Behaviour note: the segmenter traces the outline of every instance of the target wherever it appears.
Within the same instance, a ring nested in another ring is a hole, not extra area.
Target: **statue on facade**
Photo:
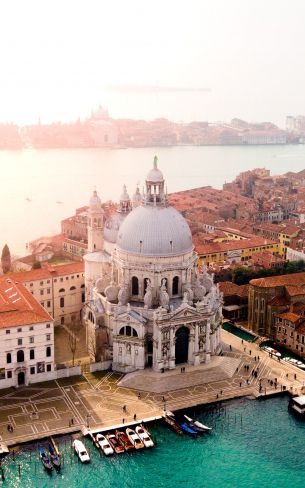
[[[150,279],[147,279],[146,282],[146,288],[144,298],[144,304],[147,309],[151,308],[153,299],[152,288],[151,284]]]
[[[166,309],[168,308],[169,300],[169,296],[166,287],[166,280],[164,279],[162,279],[159,296],[159,302],[162,308]]]
[[[200,282],[199,277],[197,277],[195,284],[193,287],[193,291],[194,297],[195,300],[202,301],[206,293],[206,288]]]
[[[187,296],[188,304],[191,305],[193,304],[194,294],[191,284],[192,283],[186,283],[185,288],[185,293],[187,293]]]
[[[127,283],[123,282],[120,287],[120,289],[118,293],[118,304],[121,306],[126,305],[128,301],[129,296],[128,295],[128,287]]]

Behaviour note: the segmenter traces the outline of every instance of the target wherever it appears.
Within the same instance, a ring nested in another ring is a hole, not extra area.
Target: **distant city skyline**
[[[237,117],[250,121],[271,121],[284,128],[286,115],[305,114],[305,70],[303,62],[305,3],[301,0],[270,0],[266,2],[262,0],[204,0],[156,1],[151,4],[138,0],[106,2],[99,0],[38,1],[2,0],[0,8],[1,21],[0,38],[1,68],[0,93],[1,121],[11,121],[21,124],[37,122],[38,118],[46,122],[59,120],[70,121],[84,117],[99,104],[108,107],[113,118],[153,119],[163,117],[176,121],[206,120],[210,121],[227,120]]]

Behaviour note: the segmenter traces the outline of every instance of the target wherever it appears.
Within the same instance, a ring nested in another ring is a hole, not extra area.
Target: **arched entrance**
[[[188,350],[189,334],[189,330],[187,327],[183,326],[176,330],[175,356],[176,360],[175,359],[176,364],[186,363],[188,360]]]
[[[21,386],[25,384],[25,373],[23,372],[19,372],[18,375],[18,385]]]

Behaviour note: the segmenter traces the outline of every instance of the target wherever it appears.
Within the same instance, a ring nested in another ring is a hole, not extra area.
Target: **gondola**
[[[40,447],[39,451],[39,455],[41,462],[46,470],[49,472],[51,472],[53,468],[48,456],[47,455],[42,447]]]
[[[184,421],[179,421],[172,412],[167,412],[167,417],[169,418],[173,421],[179,426],[182,431],[192,436],[195,436],[199,433],[191,427]]]
[[[181,435],[183,434],[183,430],[182,429],[173,417],[166,414],[165,413],[164,418],[163,416],[164,420],[177,434]]]
[[[61,467],[61,460],[59,455],[57,455],[53,447],[52,447],[50,443],[48,446],[51,462],[57,471],[59,471]]]
[[[209,427],[196,420],[191,419],[191,418],[186,415],[184,415],[184,417],[189,425],[193,428],[199,430],[197,431],[206,432],[210,432],[212,429]]]

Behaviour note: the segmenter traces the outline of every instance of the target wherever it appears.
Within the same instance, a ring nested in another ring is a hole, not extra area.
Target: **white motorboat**
[[[108,441],[105,436],[101,434],[97,434],[96,439],[97,442],[101,449],[104,453],[106,456],[114,454],[114,450],[113,449],[110,445]]]
[[[144,448],[144,444],[138,435],[133,429],[129,428],[126,429],[126,434],[128,437],[128,438],[132,444],[135,448],[135,449],[139,449]]]
[[[261,348],[273,356],[280,357],[281,357],[281,353],[274,349],[268,346]]]
[[[191,418],[186,415],[184,415],[184,418],[189,422],[193,424],[200,429],[204,430],[205,431],[210,431],[213,429],[209,427],[196,420],[191,419]]]
[[[150,436],[148,432],[142,425],[137,425],[139,426],[136,426],[135,430],[137,434],[143,443],[146,448],[153,447],[154,445],[154,443]]]
[[[73,441],[73,445],[75,452],[78,456],[81,462],[83,463],[90,462],[90,457],[82,441],[76,439],[76,440]]]

